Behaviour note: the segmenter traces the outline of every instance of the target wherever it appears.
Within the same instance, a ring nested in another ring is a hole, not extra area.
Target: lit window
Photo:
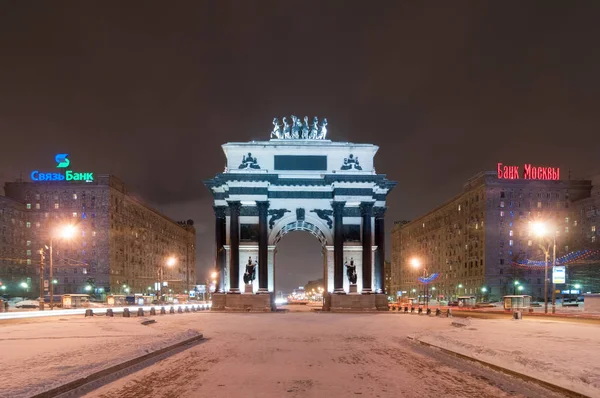
[[[59,203],[55,203],[54,206],[55,209],[59,209]]]
[[[27,259],[27,265],[31,265],[32,264],[31,259]]]
[[[575,226],[579,225],[578,224],[577,220],[575,220],[573,225]]]
[[[565,223],[567,223],[568,225],[569,221],[569,217],[565,217]]]
[[[75,193],[73,193],[73,199],[76,200],[77,198],[77,194]]]
[[[92,233],[92,237],[93,235],[95,238],[96,234],[96,231],[93,231]]]
[[[504,217],[504,211],[500,211],[500,217]]]
[[[500,207],[503,208],[504,208],[504,204],[505,206],[504,201],[500,201]]]
[[[27,255],[27,256],[31,256],[31,250],[29,249],[26,251]]]
[[[422,227],[425,228],[425,223],[424,224],[423,222]]]
[[[513,236],[513,230],[510,230],[509,232],[509,236]]]
[[[40,194],[35,194],[35,198],[36,200],[40,200]]]
[[[39,228],[40,226],[40,222],[36,222],[35,226],[37,227],[35,228]]]
[[[596,227],[594,224],[591,228],[591,231],[594,232],[596,231]]]
[[[568,233],[569,231],[569,227],[565,227],[565,233]]]
[[[27,209],[31,209],[31,204],[29,203],[27,203],[26,206]]]
[[[29,228],[31,227],[31,222],[26,222],[26,227]]]
[[[591,242],[595,242],[596,240],[596,236],[594,235],[593,237],[592,235]]]
[[[539,201],[537,203],[537,208],[541,208],[542,207],[542,203],[543,202]]]
[[[40,204],[38,203],[37,202],[35,208],[39,210],[40,208]]]
[[[27,240],[26,244],[27,246],[31,246],[31,241],[29,240]]]
[[[73,217],[77,217],[78,215],[78,213],[76,212],[74,212],[72,213]]]
[[[461,211],[461,206],[459,203],[458,207],[458,211]]]
[[[532,240],[528,240],[528,246],[532,246]]]

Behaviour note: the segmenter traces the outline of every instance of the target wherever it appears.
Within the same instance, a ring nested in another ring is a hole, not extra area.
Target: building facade
[[[416,278],[425,275],[438,274],[437,278],[429,284],[432,297],[447,300],[463,295],[475,296],[480,300],[498,299],[507,294],[528,294],[537,299],[543,297],[544,279],[544,270],[514,266],[513,263],[526,259],[545,260],[540,244],[548,244],[532,234],[531,223],[537,221],[546,221],[556,227],[557,257],[568,253],[571,236],[573,204],[590,197],[592,185],[588,180],[575,181],[545,180],[518,178],[500,178],[497,172],[479,173],[465,184],[462,193],[423,216],[409,222],[396,223],[392,232],[392,290],[398,295],[415,296],[422,294],[423,285]],[[423,266],[417,269],[411,266],[411,258],[418,258]]]
[[[55,236],[52,240],[54,293],[111,293],[115,294],[154,293],[162,271],[163,292],[183,293],[192,289],[195,284],[195,230],[192,222],[176,222],[141,203],[129,194],[124,183],[114,176],[100,175],[88,180],[70,181],[35,180],[31,182],[6,182],[4,202],[11,201],[19,203],[23,206],[24,229],[22,233],[27,246],[25,253],[26,272],[31,279],[35,291],[39,292],[40,249],[50,245],[51,232],[64,225],[74,225],[78,235],[67,241]],[[49,279],[49,254],[46,249],[45,279]],[[171,266],[167,265],[168,258],[174,258]]]
[[[32,267],[32,256],[36,254],[32,245],[27,226],[26,209],[23,203],[4,197],[0,196],[0,294],[19,295],[26,294],[30,292],[32,288],[32,274],[30,271]]]

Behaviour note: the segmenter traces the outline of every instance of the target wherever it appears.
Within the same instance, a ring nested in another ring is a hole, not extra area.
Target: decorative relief
[[[304,221],[305,219],[305,209],[303,208],[298,208],[297,207],[296,212],[297,221]]]
[[[256,157],[252,157],[251,153],[248,153],[248,156],[244,155],[243,158],[242,162],[238,168],[239,169],[260,169],[260,166],[258,165]]]
[[[268,215],[271,216],[271,217],[269,221],[269,228],[273,230],[274,222],[282,218],[287,212],[291,212],[290,210],[284,209],[270,209],[272,210],[268,210]]]
[[[341,165],[341,170],[362,170],[362,168],[359,164],[359,162],[358,157],[354,157],[354,156],[355,155],[351,154],[347,157],[349,158],[344,158],[344,162],[342,166]]]
[[[333,214],[333,210],[325,209],[314,209],[310,212],[315,212],[319,218],[320,218],[326,221],[329,228],[331,229],[333,225],[333,219],[332,221],[331,217]]]

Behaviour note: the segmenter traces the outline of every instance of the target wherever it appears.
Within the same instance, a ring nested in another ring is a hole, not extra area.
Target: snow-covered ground
[[[600,324],[584,324],[532,319],[514,320],[504,320],[461,319],[455,318],[458,324],[464,322],[465,326],[441,331],[437,330],[420,331],[413,336],[419,340],[434,345],[549,382],[592,397],[600,397]]]
[[[193,329],[182,328],[178,325],[162,322],[145,326],[140,323],[144,318],[116,318],[100,317],[86,318],[80,317],[35,319],[31,320],[15,320],[0,322],[0,373],[2,380],[0,387],[0,397],[27,397],[50,389],[133,358],[159,349],[194,336],[198,334],[197,327]],[[163,318],[185,317],[190,314],[162,315]]]
[[[206,312],[153,316],[157,323],[146,326],[140,324],[141,318],[77,317],[0,321],[0,367],[2,374],[0,397],[26,397],[201,333],[205,335],[206,341],[90,393],[85,397],[170,397],[189,396],[316,397],[360,396],[367,397],[494,397],[515,396],[510,389],[426,355],[419,354],[408,335],[535,376],[550,377],[548,381],[600,398],[598,358],[600,354],[600,326],[535,320],[470,320],[470,325],[458,328],[450,324],[457,319],[393,313],[373,314],[287,313],[259,314],[226,314]]]

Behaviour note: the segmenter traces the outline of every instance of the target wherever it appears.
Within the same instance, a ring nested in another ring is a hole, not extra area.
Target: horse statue
[[[309,138],[310,124],[309,126],[308,116],[305,116],[304,118],[304,122],[302,130],[302,139],[307,139]]]
[[[274,118],[273,121],[273,125],[274,127],[272,132],[271,133],[271,137],[273,137],[273,135],[276,139],[280,139],[282,138],[281,127],[277,118]]]

